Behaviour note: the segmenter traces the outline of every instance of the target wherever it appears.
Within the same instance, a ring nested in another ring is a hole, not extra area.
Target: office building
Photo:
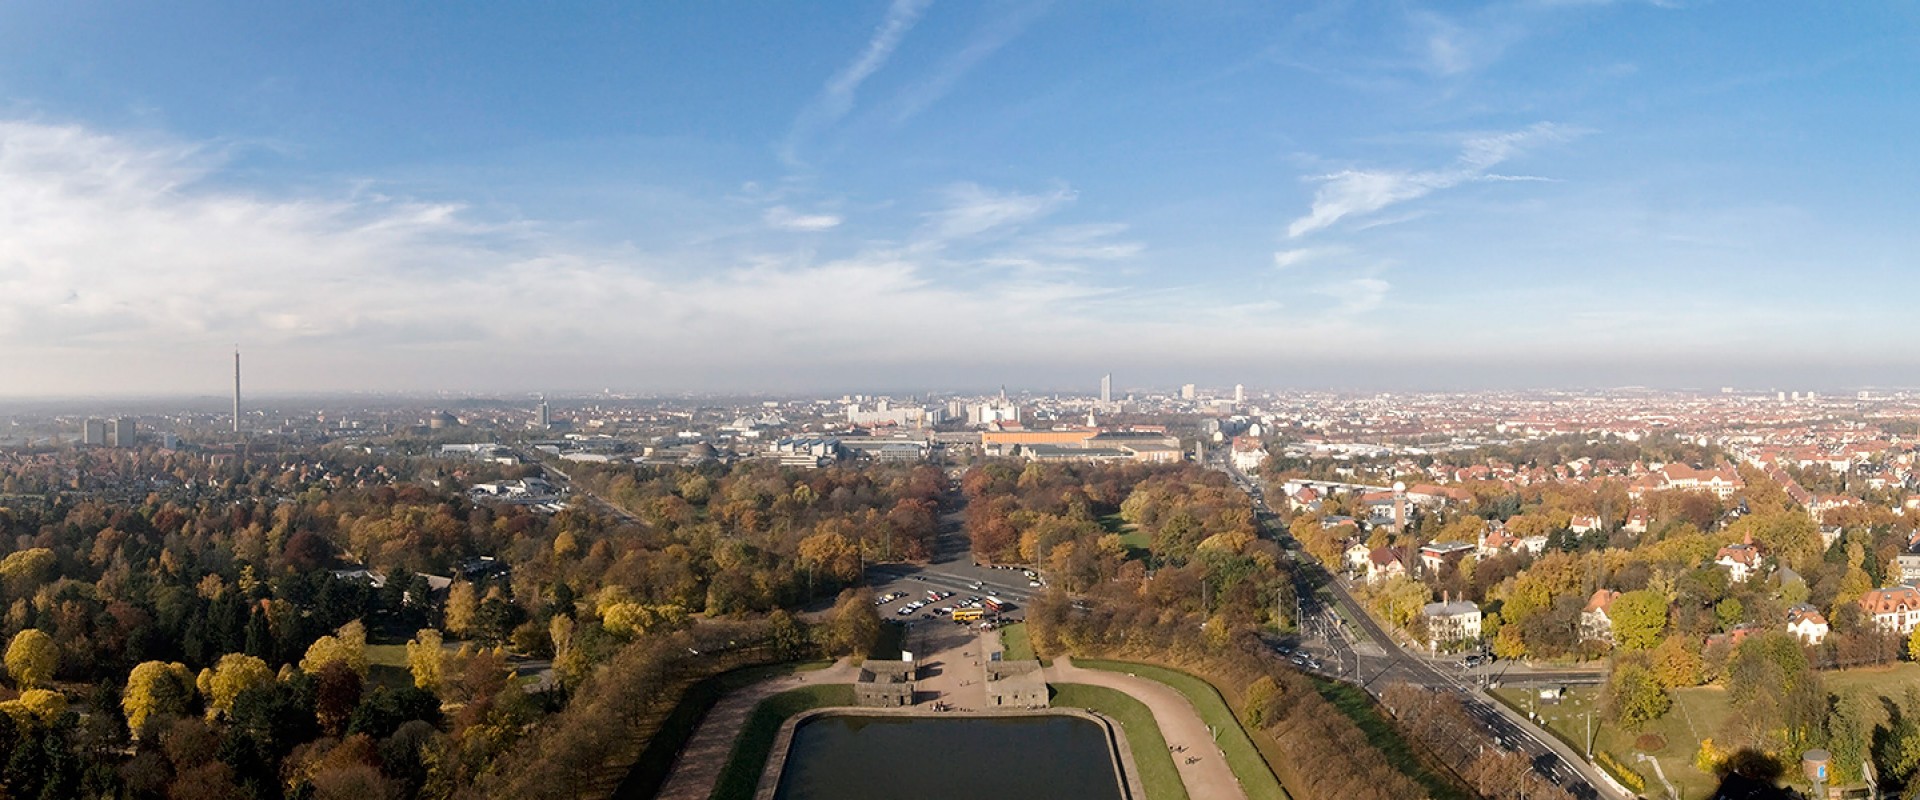
[[[1243,384],[1236,384],[1234,388],[1233,400],[1236,405],[1245,403],[1245,388]]]
[[[1190,383],[1182,386],[1180,393],[1181,399],[1186,400],[1192,400],[1196,398],[1197,394],[1196,385]]]
[[[1102,405],[1108,405],[1112,403],[1112,376],[1110,373],[1102,376],[1100,387],[1100,395],[1099,400]]]
[[[82,439],[82,445],[103,446],[107,444],[107,424],[105,420],[89,418],[83,422]]]

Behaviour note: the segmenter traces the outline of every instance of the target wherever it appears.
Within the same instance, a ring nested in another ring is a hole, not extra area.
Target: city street
[[[1280,645],[1292,651],[1286,656],[1298,667],[1361,686],[1376,697],[1396,683],[1455,693],[1471,716],[1482,724],[1482,730],[1461,732],[1460,747],[1490,746],[1523,752],[1542,776],[1584,800],[1612,797],[1598,771],[1567,750],[1564,745],[1489,699],[1482,691],[1489,682],[1520,683],[1543,681],[1559,684],[1596,682],[1600,674],[1590,671],[1538,670],[1521,665],[1498,663],[1468,670],[1448,661],[1407,651],[1366,613],[1340,580],[1309,554],[1294,547],[1286,532],[1275,523],[1266,532],[1287,546],[1294,563],[1295,586],[1300,605],[1300,635],[1294,643]],[[1210,459],[1209,466],[1224,471],[1251,497],[1256,511],[1265,520],[1272,515],[1256,483],[1220,459]]]

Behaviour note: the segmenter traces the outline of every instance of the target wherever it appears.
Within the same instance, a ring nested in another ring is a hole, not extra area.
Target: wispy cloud
[[[1351,169],[1313,178],[1321,183],[1308,214],[1294,220],[1288,227],[1288,236],[1296,238],[1331,226],[1346,218],[1368,215],[1386,208],[1469,182],[1488,180],[1527,180],[1531,177],[1490,174],[1488,170],[1511,159],[1525,149],[1542,142],[1565,141],[1581,131],[1550,123],[1539,123],[1519,131],[1469,138],[1454,163],[1443,169],[1412,170]]]
[[[1330,246],[1323,247],[1304,247],[1281,250],[1274,253],[1274,264],[1277,269],[1283,270],[1344,253],[1346,248]]]
[[[974,237],[995,231],[1015,227],[1044,217],[1074,200],[1076,195],[1071,189],[1063,188],[1040,194],[994,191],[969,181],[950,186],[945,193],[947,205],[940,210],[927,215],[930,239],[937,241],[947,241]]]
[[[1031,24],[1046,12],[1048,4],[1044,2],[1021,3],[1013,13],[995,19],[984,26],[965,46],[942,59],[930,77],[902,92],[892,113],[895,124],[905,122],[945,96],[964,77],[990,56],[1004,47],[1026,30]]]
[[[839,215],[819,213],[807,214],[797,212],[785,206],[774,206],[765,212],[763,219],[770,226],[781,230],[803,232],[818,232],[832,229],[842,224],[843,218]]]
[[[930,4],[930,0],[894,0],[886,15],[857,58],[828,80],[818,95],[801,111],[781,148],[781,158],[791,165],[799,163],[798,150],[806,137],[842,118],[853,108],[860,85],[883,67]]]

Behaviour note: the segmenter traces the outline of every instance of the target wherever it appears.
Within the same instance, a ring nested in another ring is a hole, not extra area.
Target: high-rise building
[[[240,353],[237,346],[234,352],[234,381],[232,421],[233,425],[233,432],[237,434],[241,432],[241,388]]]
[[[1196,398],[1197,392],[1195,384],[1190,383],[1182,386],[1180,394],[1181,398],[1185,400],[1192,400]]]
[[[112,443],[115,447],[126,448],[137,446],[137,433],[136,420],[131,417],[121,417],[113,420],[112,431]]]
[[[539,404],[536,411],[536,424],[539,429],[547,429],[551,427],[550,405],[543,399]]]
[[[1100,385],[1100,403],[1104,405],[1112,404],[1112,375],[1109,373],[1102,377]]]
[[[89,418],[83,422],[82,437],[82,444],[86,445],[103,446],[107,444],[107,424],[105,420]]]
[[[1245,403],[1245,388],[1243,384],[1236,384],[1234,388],[1233,400],[1236,405]]]

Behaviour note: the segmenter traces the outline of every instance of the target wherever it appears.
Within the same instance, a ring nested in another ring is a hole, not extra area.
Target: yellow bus
[[[952,617],[955,621],[962,622],[976,621],[982,618],[984,614],[984,610],[977,608],[964,608],[953,610]]]

